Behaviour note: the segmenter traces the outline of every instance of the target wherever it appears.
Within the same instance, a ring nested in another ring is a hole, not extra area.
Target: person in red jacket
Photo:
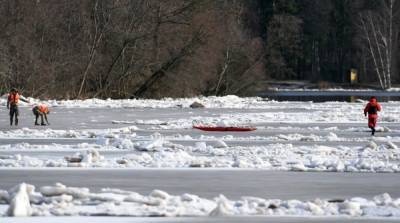
[[[368,125],[372,132],[372,135],[374,135],[378,116],[378,111],[381,111],[381,106],[377,101],[376,97],[371,97],[369,102],[366,106],[364,110],[364,114],[366,117],[368,112]]]

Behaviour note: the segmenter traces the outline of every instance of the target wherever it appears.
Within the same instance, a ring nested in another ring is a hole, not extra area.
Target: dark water
[[[331,101],[350,102],[355,102],[360,99],[361,100],[369,100],[370,97],[354,96],[273,96],[269,97],[266,97],[271,100],[282,101],[303,101],[324,102]],[[400,97],[377,97],[379,102],[396,101],[400,101]]]
[[[400,92],[374,91],[277,91],[279,92],[273,91],[269,92],[263,92],[257,95],[271,100],[284,101],[312,101],[316,102],[337,101],[354,102],[359,99],[364,100],[369,100],[370,97],[373,96],[377,97],[378,101],[384,102],[389,101],[400,101]]]

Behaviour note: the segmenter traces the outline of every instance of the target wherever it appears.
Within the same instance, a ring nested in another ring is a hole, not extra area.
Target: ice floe
[[[29,151],[41,146],[27,144],[19,145],[22,150],[18,150],[12,155],[0,155],[0,167],[30,167],[41,168],[46,167],[121,168],[158,168],[162,167],[175,168],[190,168],[194,167],[213,168],[251,168],[271,170],[302,171],[354,172],[400,172],[400,151],[396,144],[390,141],[383,142],[375,141],[362,142],[363,146],[350,147],[346,146],[300,145],[277,143],[262,146],[231,146],[222,140],[210,141],[197,141],[193,146],[170,142],[162,137],[158,136],[152,139],[144,140],[135,140],[128,138],[117,138],[106,145],[88,144],[84,143],[77,146],[52,144],[53,149],[67,153],[71,150],[70,155],[63,157],[38,157],[19,154],[18,151]],[[101,151],[115,151],[114,155],[103,155]]]
[[[4,216],[141,216],[145,217],[150,216],[164,217],[211,216],[305,216],[356,217],[360,218],[383,217],[396,218],[400,217],[400,198],[393,198],[387,193],[368,199],[359,197],[336,199],[331,200],[315,198],[314,200],[303,201],[299,200],[285,200],[244,196],[237,200],[231,200],[223,195],[210,199],[205,198],[192,194],[173,195],[156,189],[147,195],[143,195],[136,192],[110,188],[105,188],[97,192],[92,192],[89,188],[69,187],[60,183],[40,187],[37,192],[34,185],[22,183],[9,190],[0,190],[0,194],[8,194],[1,205],[8,206],[5,212],[0,214]]]

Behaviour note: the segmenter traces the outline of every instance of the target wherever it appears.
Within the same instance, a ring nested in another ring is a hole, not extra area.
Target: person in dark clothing
[[[37,106],[33,107],[32,111],[35,116],[35,125],[39,125],[38,121],[39,115],[41,119],[41,123],[40,125],[46,125],[44,122],[44,120],[46,121],[47,125],[50,125],[50,123],[48,121],[47,116],[50,112],[48,106],[43,104],[39,104],[41,105],[35,105]]]
[[[374,135],[375,133],[375,129],[377,121],[378,115],[378,111],[381,111],[381,106],[377,101],[376,97],[371,97],[369,102],[366,106],[364,110],[364,114],[366,117],[368,113],[368,125],[371,130],[371,134]]]
[[[20,96],[17,89],[13,88],[12,88],[8,96],[7,103],[7,109],[9,109],[10,120],[10,124],[12,127],[14,119],[15,116],[15,124],[17,127],[18,123],[18,119],[19,113],[18,105],[20,100],[25,102],[29,103],[29,101]]]

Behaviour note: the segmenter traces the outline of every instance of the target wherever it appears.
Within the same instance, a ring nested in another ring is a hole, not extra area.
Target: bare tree
[[[95,0],[93,8],[93,25],[94,33],[90,33],[88,40],[89,40],[87,47],[88,47],[88,59],[86,65],[82,74],[82,78],[79,90],[77,96],[80,97],[84,89],[88,73],[90,69],[94,62],[98,47],[103,39],[107,30],[109,23],[111,19],[111,13],[104,8],[106,7],[104,2],[97,0]]]
[[[370,10],[360,13],[359,18],[361,31],[372,59],[374,68],[376,72],[381,88],[386,89],[391,88],[392,84],[392,75],[394,67],[394,63],[393,56],[395,48],[397,44],[396,40],[400,30],[398,24],[396,25],[397,17],[399,8],[397,0],[381,0],[378,10]]]
[[[218,32],[209,29],[208,38],[208,45],[205,47],[213,47],[206,57],[216,60],[216,68],[213,72],[213,76],[208,87],[205,91],[205,94],[221,95],[232,94],[238,94],[246,91],[254,87],[257,80],[263,79],[264,71],[259,69],[264,66],[265,50],[262,41],[258,37],[253,36],[246,23],[247,16],[250,13],[248,7],[249,2],[240,0],[225,0],[221,1],[216,1],[209,13],[215,13],[214,20],[205,25],[209,28],[215,26]],[[213,53],[216,56],[212,57]]]
[[[180,62],[186,57],[192,54],[196,49],[202,42],[202,35],[201,31],[198,33],[193,35],[192,39],[178,52],[170,57],[170,59],[163,63],[161,67],[150,75],[138,89],[134,92],[133,96],[140,97],[142,97],[147,90],[165,75],[169,70],[175,66]]]

